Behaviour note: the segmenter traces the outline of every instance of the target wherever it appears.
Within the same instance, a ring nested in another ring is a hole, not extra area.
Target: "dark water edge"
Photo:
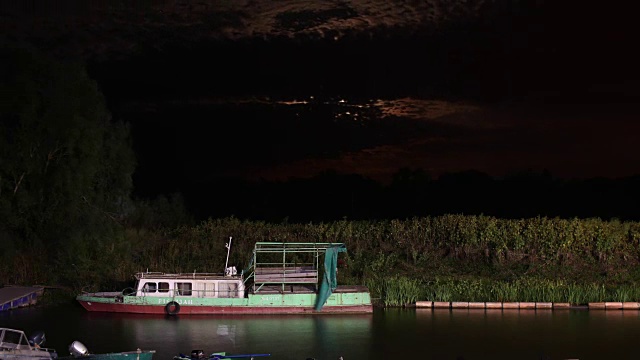
[[[194,349],[201,349],[208,353],[219,351],[234,353],[272,353],[271,359],[336,359],[342,355],[345,360],[360,359],[387,359],[391,358],[471,360],[506,359],[640,359],[639,339],[640,311],[604,311],[562,310],[554,311],[516,310],[376,309],[373,315],[367,315],[203,316],[168,317],[147,315],[90,313],[73,304],[53,307],[32,307],[0,313],[0,326],[22,329],[29,333],[39,330],[46,331],[47,346],[56,348],[61,355],[66,355],[68,345],[75,340],[82,341],[93,353],[134,350],[138,348],[156,350],[155,360],[169,360],[178,353],[187,353]]]

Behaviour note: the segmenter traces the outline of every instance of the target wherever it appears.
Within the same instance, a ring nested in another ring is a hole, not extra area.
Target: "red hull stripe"
[[[324,306],[321,311],[315,311],[313,307],[278,306],[268,307],[263,306],[259,307],[251,306],[195,306],[181,305],[179,314],[191,315],[218,314],[307,314],[315,313],[319,314],[338,313],[372,313],[373,309],[372,305],[336,306]],[[130,313],[149,314],[165,314],[165,306],[144,305],[116,304],[110,304],[82,301],[78,301],[87,311],[102,312]]]

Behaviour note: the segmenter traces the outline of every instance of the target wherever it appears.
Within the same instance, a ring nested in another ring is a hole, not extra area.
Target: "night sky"
[[[548,172],[560,178],[625,177],[640,173],[637,148],[640,80],[632,11],[603,3],[597,6],[573,1],[279,1],[265,0],[243,1],[1,1],[0,30],[11,38],[28,41],[39,48],[65,58],[81,58],[104,94],[113,117],[130,123],[139,166],[134,176],[137,195],[145,196],[180,191],[224,177],[273,180],[313,176],[330,169],[340,174],[359,174],[385,184],[399,168],[423,169],[435,178],[445,173],[474,169],[496,177],[519,171]]]

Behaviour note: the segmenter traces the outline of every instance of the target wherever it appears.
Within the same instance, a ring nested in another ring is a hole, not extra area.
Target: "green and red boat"
[[[239,275],[234,267],[225,267],[225,274],[201,273],[190,273],[170,274],[155,272],[143,272],[135,274],[136,282],[134,288],[120,292],[83,293],[76,298],[87,311],[178,315],[189,314],[308,314],[341,313],[373,313],[373,307],[368,289],[364,286],[338,286],[336,278],[338,254],[347,251],[343,243],[310,243],[256,242],[251,262],[246,278],[243,271]],[[231,237],[227,246],[228,252],[231,246]],[[325,274],[320,280],[319,272]],[[324,254],[324,261],[320,261]]]

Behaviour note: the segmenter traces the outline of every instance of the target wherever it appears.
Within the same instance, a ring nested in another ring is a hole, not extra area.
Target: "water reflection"
[[[410,347],[406,348],[408,356],[432,359],[569,359],[637,359],[640,353],[635,344],[638,339],[637,330],[640,323],[640,311],[628,311],[546,310],[499,310],[469,309],[465,310],[431,309],[416,309],[415,311],[387,310],[385,316],[386,326],[375,326],[375,334],[378,351],[388,353],[393,343],[420,343],[421,347]],[[402,334],[391,330],[399,328],[403,329]]]
[[[640,326],[640,311],[534,310],[490,310],[406,309],[376,310],[373,315],[274,316],[200,316],[168,317],[149,315],[89,313],[78,307],[65,307],[58,309],[22,309],[0,314],[0,326],[23,329],[29,333],[36,330],[45,330],[49,344],[63,354],[72,340],[80,340],[93,352],[104,352],[130,350],[137,348],[158,350],[155,360],[169,360],[178,353],[187,353],[194,349],[201,349],[206,352],[225,351],[236,353],[272,353],[272,359],[302,360],[311,357],[321,360],[334,360],[341,356],[346,360],[389,358],[469,360],[526,359],[636,359],[640,357],[637,330]]]
[[[272,316],[238,316],[234,315],[220,316],[161,317],[144,315],[118,314],[98,314],[88,313],[84,316],[87,327],[91,327],[95,333],[96,329],[103,329],[111,334],[114,330],[134,348],[144,345],[147,349],[158,349],[158,354],[167,359],[180,352],[187,353],[194,349],[201,349],[208,353],[216,351],[224,351],[236,353],[271,353],[274,358],[283,359],[304,359],[308,357],[335,359],[339,356],[347,358],[357,358],[361,356],[362,349],[370,347],[369,341],[371,337],[372,315]]]

